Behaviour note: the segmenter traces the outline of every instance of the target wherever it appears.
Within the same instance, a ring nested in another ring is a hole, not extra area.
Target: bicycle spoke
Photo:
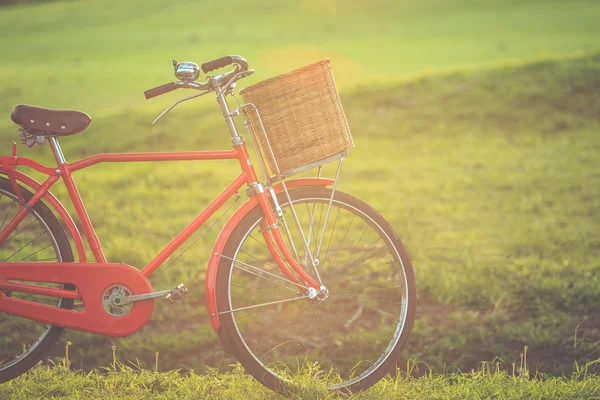
[[[359,253],[354,255],[355,256],[350,255],[349,257],[346,261],[340,268],[344,267],[344,266],[367,250],[375,243],[382,239],[379,237],[372,243],[366,248],[365,248],[360,252]],[[365,234],[369,227],[367,226],[366,226],[360,237],[357,242],[354,246],[354,248],[358,248],[358,246]]]
[[[328,311],[334,315],[340,324],[340,332],[342,332],[344,336],[349,336],[352,341],[355,342],[356,342],[356,340],[349,331],[344,328],[344,324],[339,317],[332,312],[332,310],[327,307],[323,304],[319,304],[319,307],[323,307],[328,308]]]
[[[344,320],[344,322],[349,322],[349,320],[342,316],[337,313],[331,309],[328,305],[324,304],[325,307],[342,322],[341,320]],[[359,331],[356,332],[373,345],[375,345],[375,343],[365,336]],[[362,326],[359,322],[358,324]],[[345,328],[345,324],[343,325]],[[365,329],[369,329],[371,328],[367,328]]]
[[[19,342],[22,346],[26,346],[26,344],[17,339],[9,332],[7,332],[0,324],[0,330],[7,333],[11,338],[17,342]]]
[[[396,322],[400,323],[401,321],[389,315],[384,313],[379,310],[369,306],[357,300],[350,300],[352,301],[360,306],[362,306],[371,310],[385,317],[393,320]],[[398,304],[402,305],[404,303],[397,303],[397,302],[394,304]],[[384,300],[380,300],[378,301],[382,301]],[[359,296],[354,296],[357,297]]]
[[[285,325],[279,329],[265,340],[265,343],[268,343],[280,333],[280,332],[285,331],[303,315],[307,307],[308,307],[309,303],[306,303],[302,309]],[[267,355],[269,353],[275,349],[269,349],[267,352],[262,355],[263,357]]]
[[[316,238],[314,235],[313,227],[314,225],[314,211],[316,204],[313,204],[312,211],[311,213],[311,210],[308,204],[309,203],[304,204],[306,205],[307,212],[309,216],[309,227],[307,235],[307,243],[310,245],[312,239],[316,240]],[[307,262],[305,257],[305,263]]]
[[[280,269],[279,267],[261,260],[254,256],[248,253],[241,251],[239,252],[252,258],[259,263],[260,263],[269,267],[271,268],[269,269],[276,271],[280,271]]]
[[[268,272],[261,269],[240,261],[228,257],[223,255],[222,257],[232,261],[232,262],[237,263],[242,265],[274,277],[281,280],[291,283],[295,285],[303,288],[308,289],[308,287],[289,280]],[[259,274],[253,273],[255,275],[267,280],[274,282],[273,281]],[[251,273],[251,272],[240,267],[233,265],[237,268],[245,271]],[[295,290],[284,286],[281,286],[293,291]]]
[[[264,248],[268,250],[268,246],[262,242],[258,240],[251,235],[249,235],[249,238],[253,239],[254,241],[264,247]]]
[[[24,257],[17,261],[18,262],[20,262],[42,251],[47,249],[48,248],[53,246],[53,244],[51,242],[50,244],[40,249],[35,252]]]
[[[323,332],[324,331],[321,325],[320,318],[317,313],[318,309],[313,308],[313,316],[315,319],[317,323],[318,330],[319,332]],[[331,361],[335,363],[336,359],[333,354],[329,346],[328,341],[325,341],[325,346],[331,358]]]
[[[34,218],[32,222],[31,222],[26,226],[20,230],[16,232],[13,236],[9,237],[6,241],[2,243],[2,245],[6,245],[9,242],[15,237],[28,228],[34,223],[38,220]]]
[[[294,289],[284,286],[271,279],[269,279],[264,276],[249,270],[247,270],[239,266],[234,267],[240,270],[256,276],[270,282],[275,285],[293,292],[297,292]]]
[[[259,310],[257,309],[254,313],[248,314],[244,316],[240,317],[236,316],[235,318],[237,322],[238,322],[243,319],[251,317],[255,317],[257,314]]]
[[[308,298],[308,295],[307,295],[299,297],[286,299],[277,301],[269,302],[251,306],[237,308],[235,309],[223,311],[219,312],[219,314],[233,313],[233,312],[262,307],[287,302]]]
[[[377,301],[386,302],[394,304],[402,305],[403,303],[394,301],[376,298],[363,296],[348,294],[338,294],[334,292],[329,296],[334,297],[349,297],[360,298]]]
[[[311,242],[313,238],[314,212],[315,205],[313,205],[313,210],[312,214],[307,202],[306,207],[308,214],[309,219],[308,224],[308,230],[305,238],[303,238],[306,244],[304,255],[304,259],[303,264],[308,266],[309,260],[309,253],[307,249],[310,249]],[[297,210],[298,213],[301,210]]]
[[[359,325],[365,329],[373,331],[378,333],[382,335],[387,337],[391,338],[394,336],[387,334],[385,334],[376,329],[369,327],[361,323],[357,320],[352,321],[349,319],[344,318],[346,317],[341,316],[346,322],[350,322],[349,326],[355,323],[358,325]],[[362,305],[365,307],[367,306]]]
[[[47,233],[46,231],[42,231],[41,233],[29,242],[16,251],[3,261],[6,262],[16,254],[18,253],[26,247],[28,246],[37,240],[38,238]]]
[[[334,274],[344,267],[345,266],[351,261],[355,259],[360,255],[362,254],[367,250],[374,244],[378,241],[382,239],[381,238],[377,238],[377,239],[366,248],[365,248],[360,252],[353,257],[350,259],[350,258],[342,265],[333,272]],[[362,240],[362,235],[361,238]]]
[[[321,204],[321,208],[319,217],[319,221],[317,226],[315,242],[314,245],[317,246],[318,246],[318,242],[317,238],[319,237],[319,232],[320,232],[323,214],[323,204]],[[314,249],[316,255],[316,251],[318,250],[318,247]]]
[[[12,323],[28,335],[35,339],[35,341],[34,343],[38,341],[38,337],[35,336],[25,329],[20,325],[15,322],[10,318],[6,315],[3,315],[3,317]]]
[[[3,228],[9,214],[16,202],[12,202],[10,207],[9,209],[6,213],[3,220],[1,225],[0,228],[1,229]],[[1,196],[0,198],[1,200]]]
[[[331,247],[331,242],[335,232],[337,222],[341,208],[337,208],[336,216],[334,220],[334,222],[329,240],[325,256],[322,260],[321,267],[323,272],[324,270],[325,263],[328,259],[329,253],[329,251]]]
[[[343,245],[348,234],[351,228],[355,218],[355,215],[353,215],[349,225],[345,233],[341,243],[335,256],[332,265],[336,266],[335,265],[336,260],[337,262],[337,258],[339,255],[339,253],[343,247]]]
[[[278,296],[274,296],[273,292],[268,295],[257,293],[252,293],[250,296],[244,295],[244,304],[253,304],[258,301],[264,302],[269,301],[282,300],[281,296],[283,296],[282,294],[278,294]]]
[[[395,285],[395,286],[383,288],[381,289],[375,289],[363,292],[360,293],[363,294],[363,295],[367,293],[378,292],[384,290],[386,290],[396,288],[403,287],[403,285]],[[338,295],[347,295],[344,293],[338,293]],[[351,289],[353,290],[356,288],[358,288],[358,286],[356,287]],[[384,272],[388,272],[389,274],[389,271],[382,271]]]
[[[372,280],[375,278],[381,277],[383,275],[388,274],[395,272],[392,270],[383,270],[385,271],[381,271],[370,277],[371,281]],[[350,292],[354,291],[361,287],[360,285],[356,285],[349,288],[346,288],[346,290],[348,290]],[[380,289],[374,289],[370,291],[369,292],[375,291]],[[367,292],[362,292],[365,293]]]
[[[11,347],[9,342],[8,341],[5,336],[2,336],[2,337],[6,343],[6,349],[7,347],[9,351],[13,357],[13,358],[17,358],[19,356],[15,355],[15,354]],[[0,331],[1,329],[4,333],[4,331],[0,326]]]
[[[237,287],[241,289],[251,290],[258,291],[263,293],[267,293],[272,295],[273,293],[266,290],[251,287],[236,285],[238,284],[231,284],[232,287]]]
[[[358,268],[362,269],[364,267],[372,263],[373,262],[378,260],[389,254],[389,251],[380,256],[368,262],[363,264],[358,264],[360,263],[355,264],[353,268],[352,264],[349,269],[343,272],[345,274],[349,273],[351,270],[355,270]],[[335,274],[334,279],[340,276],[341,273],[340,273],[336,275]],[[339,268],[341,269],[343,266]]]

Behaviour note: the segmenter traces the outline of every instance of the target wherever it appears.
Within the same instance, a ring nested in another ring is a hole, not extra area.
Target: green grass
[[[575,360],[580,365],[598,358],[600,247],[600,56],[595,50],[600,8],[592,1],[467,2],[435,1],[342,4],[335,1],[240,5],[238,14],[228,18],[219,3],[150,1],[139,3],[95,1],[57,2],[0,8],[0,43],[5,52],[0,64],[0,115],[7,115],[16,102],[82,109],[95,119],[86,132],[60,141],[69,161],[100,152],[229,148],[225,127],[213,101],[201,100],[175,110],[153,128],[149,124],[170,100],[162,98],[144,104],[141,91],[171,79],[170,56],[200,62],[226,54],[243,54],[257,71],[251,83],[325,56],[330,56],[356,143],[344,167],[340,188],[372,204],[397,228],[414,261],[419,292],[418,317],[404,357],[426,362],[437,373],[452,365],[468,372],[484,359],[518,360],[524,346],[529,345],[531,368],[556,376],[571,374]],[[238,173],[236,163],[220,162],[96,166],[75,175],[109,260],[142,267]],[[116,340],[70,331],[73,363],[86,369],[110,363],[112,345],[116,343],[120,358],[152,366],[156,350],[161,353],[161,369],[184,368],[204,372],[210,367],[227,366],[204,310],[204,274],[208,255],[223,221],[152,284],[159,291],[182,281],[191,289],[184,302],[176,305],[158,304],[150,324],[133,337]],[[87,384],[82,377],[74,377],[82,391],[121,385],[119,376],[103,378],[93,375]],[[447,390],[459,399],[461,387],[441,378],[407,381],[434,390]],[[0,136],[6,150],[17,137],[9,118],[0,119]],[[19,154],[50,163],[48,147],[27,149],[19,145]],[[534,379],[510,388],[523,398],[544,386]],[[193,377],[214,392],[230,388],[210,375]],[[551,378],[546,385],[575,390],[580,383]],[[57,371],[40,369],[30,379],[57,379]],[[489,396],[478,379],[462,377],[483,397]],[[389,379],[372,389],[394,387],[399,382]],[[264,394],[251,383],[238,389]],[[65,201],[65,190],[58,185],[53,190]],[[179,386],[164,390],[175,398]],[[140,374],[143,383],[154,376]]]
[[[214,371],[199,375],[192,372],[184,376],[176,371],[158,372],[141,369],[134,365],[124,366],[118,362],[101,373],[97,371],[86,373],[68,371],[62,364],[52,367],[38,366],[28,374],[0,386],[0,395],[4,399],[106,399],[110,398],[131,399],[261,399],[418,399],[487,399],[491,398],[530,399],[589,399],[600,394],[600,377],[583,370],[568,377],[552,378],[541,375],[527,377],[506,369],[505,365],[496,363],[484,364],[476,371],[465,373],[450,372],[443,374],[425,376],[418,378],[407,378],[400,373],[394,377],[386,377],[367,391],[350,396],[326,392],[320,379],[308,375],[296,377],[303,386],[298,391],[279,394],[270,391],[249,376],[238,366],[230,373],[224,374]]]
[[[339,189],[355,194],[378,208],[399,231],[414,261],[420,298],[417,323],[405,355],[428,363],[436,372],[451,364],[467,371],[481,361],[497,357],[514,361],[526,344],[530,346],[533,361],[543,372],[558,375],[571,372],[574,361],[584,362],[596,359],[598,310],[599,234],[600,143],[598,136],[600,56],[592,55],[426,77],[391,88],[383,87],[346,94],[342,97],[357,143],[345,166]],[[192,163],[170,164],[167,170],[155,165],[97,166],[76,176],[109,260],[142,266],[236,174],[237,167],[227,162],[215,162],[210,166]],[[165,355],[163,365],[167,368],[196,368],[226,364],[206,319],[203,301],[204,268],[221,223],[153,283],[159,290],[182,281],[192,289],[184,302],[176,306],[159,303],[150,324],[139,334],[117,341],[69,331],[69,339],[75,344],[77,360],[89,367],[106,363],[111,343],[117,343],[122,358],[152,362],[155,350]],[[125,114],[104,119],[84,134],[62,140],[69,159],[101,151],[160,149],[161,142],[178,137],[177,148],[227,148],[226,138],[178,134],[194,119],[217,129],[221,118],[208,110],[199,117],[192,109],[176,111],[152,132],[134,137],[126,136],[129,128],[152,116],[144,112]],[[77,142],[87,136],[101,139],[92,149]]]
[[[410,75],[468,65],[484,65],[507,59],[525,59],[546,54],[594,50],[598,48],[600,8],[594,0],[574,0],[567,2],[556,0],[507,1],[439,0],[362,1],[350,2],[339,0],[284,2],[231,0],[225,8],[218,2],[149,0],[145,1],[89,0],[84,3],[69,1],[56,1],[0,8],[0,48],[4,49],[0,68],[0,115],[6,115],[18,101],[50,107],[81,108],[96,118],[99,113],[133,109],[144,103],[142,91],[173,79],[170,59],[204,62],[229,54],[242,54],[258,72],[250,81],[257,81],[325,57],[331,57],[338,82],[343,89],[373,82],[388,82]],[[164,99],[146,106],[155,112],[165,104]]]

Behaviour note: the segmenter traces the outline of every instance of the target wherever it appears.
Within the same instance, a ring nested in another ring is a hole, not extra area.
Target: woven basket
[[[260,155],[266,162],[271,174],[277,172],[275,160],[281,174],[309,164],[315,163],[345,151],[354,146],[349,127],[342,108],[328,58],[285,74],[277,76],[242,89],[240,93],[245,103],[252,103],[257,107],[264,126],[264,132],[261,128],[260,122],[254,109],[250,107],[244,108],[250,131],[255,137]],[[272,148],[274,160],[269,149],[269,142]]]

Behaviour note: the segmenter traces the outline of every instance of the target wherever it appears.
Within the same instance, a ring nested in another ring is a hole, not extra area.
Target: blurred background
[[[143,90],[174,80],[172,59],[200,63],[233,53],[245,57],[256,73],[238,84],[240,88],[329,56],[356,145],[344,166],[340,187],[373,205],[395,226],[413,259],[419,293],[416,325],[404,355],[440,372],[452,366],[465,371],[499,356],[507,365],[517,362],[526,345],[530,362],[541,372],[557,375],[570,373],[574,362],[583,363],[600,358],[600,273],[600,4],[596,1],[519,0],[274,1],[146,1],[88,0],[80,1],[0,1],[0,143],[7,155],[18,134],[8,115],[18,103],[86,111],[93,119],[87,131],[61,140],[68,162],[99,152],[229,149],[228,133],[214,99],[202,98],[178,107],[153,127],[150,122],[173,101],[186,94],[179,91],[146,102]],[[237,174],[237,163],[220,161],[196,163],[98,165],[74,175],[109,260],[142,267]],[[157,304],[151,323],[133,337],[118,340],[69,331],[74,366],[85,369],[109,365],[113,344],[120,359],[153,365],[155,352],[160,352],[161,368],[204,369],[228,364],[209,325],[204,306],[204,273],[209,252],[228,213],[207,234],[152,283],[158,290],[184,281],[191,291],[181,305]],[[48,163],[52,161],[48,147],[28,148],[18,145],[19,154]],[[52,189],[67,204],[63,187]]]

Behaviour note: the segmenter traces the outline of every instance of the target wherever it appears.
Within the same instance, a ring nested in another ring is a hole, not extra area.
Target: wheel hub
[[[317,299],[320,301],[325,301],[328,297],[329,293],[328,289],[324,286],[322,286],[321,285],[320,290],[317,295]]]
[[[311,286],[308,290],[308,296],[311,300],[315,299],[319,301],[324,301],[328,298],[328,294],[329,294],[328,290],[325,286],[321,286],[319,291],[318,291],[312,287]]]
[[[108,288],[104,293],[102,299],[103,307],[108,314],[116,316],[121,316],[125,315],[130,311],[133,306],[133,302],[127,303],[122,302],[122,297],[129,296],[132,294],[131,290],[127,287],[123,285],[113,285]]]

